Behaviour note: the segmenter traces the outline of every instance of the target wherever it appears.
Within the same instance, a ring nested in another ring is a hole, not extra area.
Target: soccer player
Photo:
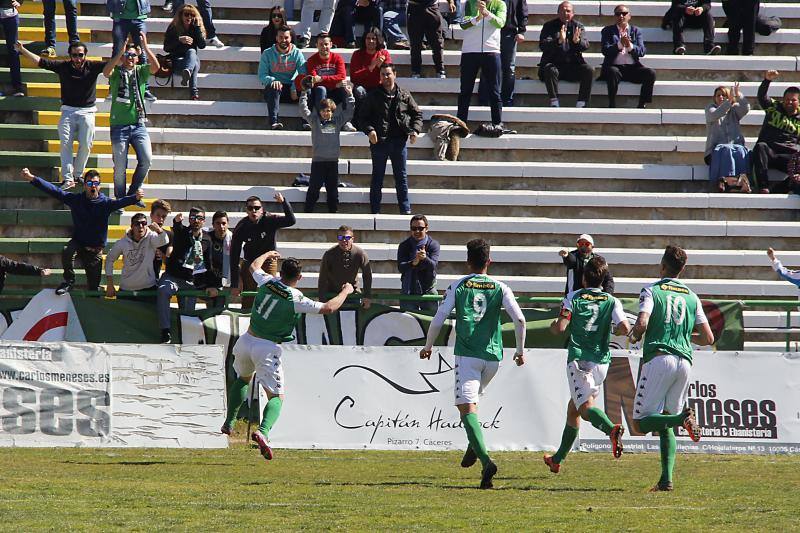
[[[594,406],[594,401],[606,377],[611,359],[609,344],[613,323],[615,335],[628,335],[630,328],[620,301],[602,290],[603,281],[609,269],[603,256],[595,255],[584,267],[582,282],[583,289],[571,292],[564,298],[560,315],[551,325],[550,329],[555,334],[563,333],[569,326],[570,334],[568,345],[567,377],[571,398],[567,410],[567,418],[560,446],[554,455],[544,455],[544,461],[552,473],[558,473],[561,465],[577,437],[581,418],[588,421],[596,428],[610,437],[613,457],[619,458],[623,450],[621,439],[625,429],[619,424],[614,425],[602,410]]]
[[[698,345],[711,345],[715,340],[698,297],[677,279],[684,270],[687,259],[687,253],[677,246],[669,245],[665,250],[660,266],[662,279],[642,290],[640,296],[640,313],[629,338],[636,343],[644,334],[643,357],[638,383],[633,419],[633,429],[641,433],[659,432],[662,471],[661,478],[651,491],[669,491],[673,490],[672,475],[675,461],[676,443],[673,427],[683,426],[693,441],[700,441],[701,433],[692,408],[685,406],[692,361],[692,342]]]
[[[278,279],[261,270],[265,261],[276,261],[281,255],[276,251],[268,251],[251,261],[250,272],[259,287],[252,307],[249,330],[236,341],[233,351],[235,357],[233,366],[237,376],[228,393],[227,417],[221,429],[222,433],[230,435],[239,407],[247,396],[248,387],[252,374],[256,374],[256,380],[266,391],[268,399],[259,428],[250,435],[251,439],[256,442],[263,457],[269,461],[273,456],[268,440],[269,432],[279,416],[284,398],[284,378],[281,362],[282,349],[281,343],[294,340],[293,332],[301,313],[318,314],[329,314],[338,310],[353,290],[353,286],[345,282],[337,296],[324,304],[307,298],[295,287],[302,277],[302,266],[296,258],[288,258],[283,261]]]
[[[490,458],[485,445],[477,413],[478,399],[498,371],[503,355],[500,315],[502,306],[513,320],[515,329],[516,349],[514,360],[518,366],[524,365],[525,319],[509,287],[486,274],[491,261],[489,244],[482,239],[475,239],[467,242],[467,264],[470,274],[452,283],[428,330],[426,344],[420,351],[420,358],[430,358],[433,345],[445,320],[452,310],[456,308],[455,379],[455,402],[467,435],[469,444],[461,463],[461,467],[471,467],[479,458],[482,464],[481,490],[493,488],[492,479],[498,468]]]

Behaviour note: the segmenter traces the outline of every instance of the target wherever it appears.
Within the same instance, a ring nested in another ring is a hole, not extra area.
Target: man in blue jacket
[[[401,276],[401,292],[405,295],[414,295],[437,294],[436,287],[436,271],[440,253],[440,244],[428,235],[429,224],[425,215],[415,215],[411,218],[410,225],[411,235],[399,244],[397,252],[397,263]],[[400,304],[401,310],[420,311],[435,311],[439,305],[434,301],[427,302],[401,300]]]
[[[623,3],[615,7],[614,14],[616,23],[603,28],[601,34],[602,51],[604,58],[601,73],[601,79],[605,79],[608,89],[609,107],[616,108],[616,97],[619,81],[626,81],[643,85],[641,86],[638,108],[645,108],[652,100],[653,88],[656,77],[656,71],[641,64],[640,58],[645,56],[646,50],[640,29],[630,24],[630,10]]]
[[[33,186],[60,201],[70,208],[73,224],[72,236],[62,252],[62,260],[64,280],[56,290],[56,295],[62,295],[71,290],[75,283],[74,261],[76,256],[80,259],[86,273],[88,289],[92,291],[98,290],[101,278],[102,254],[107,238],[109,216],[114,212],[124,207],[133,205],[144,196],[140,188],[135,194],[112,200],[100,192],[100,174],[95,170],[88,170],[84,176],[84,193],[66,193],[53,184],[33,175],[27,168],[22,168],[21,176]]]

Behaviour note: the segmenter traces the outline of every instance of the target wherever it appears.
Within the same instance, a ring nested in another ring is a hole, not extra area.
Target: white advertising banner
[[[227,438],[219,433],[220,420],[224,419],[224,371],[220,362],[224,360],[223,347],[215,345],[187,346],[17,342],[0,341],[0,446],[184,447],[227,447]]]
[[[284,345],[283,361],[287,396],[281,417],[269,436],[277,447],[313,448],[438,450],[463,449],[467,439],[454,406],[453,356],[450,348],[437,348],[430,361],[419,360],[417,349],[403,347],[314,346]],[[678,445],[680,450],[714,453],[800,453],[800,358],[795,354],[719,352],[704,352],[695,358],[688,402],[696,409],[705,437],[698,443],[694,443],[679,429]],[[526,350],[526,364],[519,368],[510,360],[514,350],[506,350],[504,362],[479,403],[479,415],[490,450],[555,450],[560,442],[569,394],[566,378],[566,350]],[[640,357],[636,353],[616,353],[606,383],[595,405],[605,409],[612,421],[626,425],[625,446],[628,451],[658,450],[658,437],[632,435],[630,423]],[[576,447],[592,451],[609,451],[608,438],[583,421]]]

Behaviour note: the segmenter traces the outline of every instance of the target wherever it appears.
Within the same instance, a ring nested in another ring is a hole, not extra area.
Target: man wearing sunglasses
[[[182,225],[183,214],[179,213],[174,217],[172,226],[174,242],[172,252],[166,263],[166,269],[158,283],[157,306],[158,319],[161,330],[161,343],[171,343],[171,331],[170,298],[182,290],[194,290],[206,288],[207,275],[211,267],[211,263],[209,242],[203,238],[203,229],[205,221],[205,210],[200,207],[191,207],[189,213],[189,226]],[[194,311],[196,297],[179,297],[179,306],[181,310]],[[207,291],[210,297],[214,298],[218,295],[216,289],[212,288]]]
[[[559,255],[567,269],[566,276],[567,277],[564,294],[566,295],[572,292],[585,288],[583,283],[585,266],[590,260],[596,256],[593,251],[594,244],[592,236],[588,234],[581,234],[577,239],[577,245],[575,250],[568,252],[566,248],[559,250]],[[607,267],[600,287],[605,292],[613,295],[615,287],[614,279]]]
[[[615,7],[614,13],[615,23],[603,28],[601,32],[601,48],[604,58],[600,77],[606,81],[608,90],[609,107],[615,108],[617,92],[620,80],[643,85],[641,86],[638,108],[644,108],[652,101],[653,89],[656,77],[656,71],[641,64],[640,59],[645,56],[646,50],[640,29],[630,24],[630,10],[623,4]]]
[[[168,244],[168,234],[157,223],[152,223],[148,226],[145,213],[138,213],[132,216],[130,228],[123,238],[119,239],[113,246],[106,257],[105,272],[107,277],[106,296],[110,298],[117,297],[114,282],[114,263],[122,255],[123,261],[120,284],[120,290],[127,291],[152,291],[156,290],[157,277],[154,268],[154,260],[158,247]],[[146,299],[154,301],[155,297],[150,296]]]
[[[107,239],[108,219],[110,215],[120,209],[134,204],[141,199],[143,194],[140,188],[135,194],[112,200],[100,192],[101,175],[95,170],[88,170],[84,176],[84,193],[68,193],[53,184],[33,175],[26,167],[21,170],[22,178],[38,189],[63,203],[70,208],[73,225],[72,236],[62,252],[62,263],[64,280],[56,290],[56,295],[63,295],[72,289],[75,283],[74,261],[76,256],[80,259],[86,273],[88,289],[92,291],[98,291],[101,277],[102,252]]]
[[[436,273],[440,251],[440,244],[428,235],[429,224],[425,215],[414,215],[410,222],[410,236],[398,245],[397,256],[397,263],[401,276],[401,293],[407,295],[414,295],[437,294],[436,287]],[[417,311],[436,311],[438,304],[434,301],[422,302],[418,301],[400,301],[400,308],[404,310]]]
[[[364,309],[368,309],[371,304],[372,274],[367,253],[354,243],[355,239],[353,230],[350,226],[342,225],[337,229],[337,245],[326,251],[322,258],[319,275],[318,284],[319,300],[324,302],[339,292],[343,285],[350,284],[357,290],[358,284],[358,272],[361,271],[363,282],[363,290],[362,305]]]
[[[71,189],[83,174],[95,136],[96,90],[97,78],[106,66],[106,62],[87,60],[88,50],[85,44],[79,41],[70,43],[68,50],[70,60],[53,60],[35,55],[18,42],[14,45],[18,51],[39,67],[56,73],[59,77],[61,100],[61,115],[58,125],[58,131],[60,140],[62,189]],[[73,142],[78,141],[78,151],[73,160]]]

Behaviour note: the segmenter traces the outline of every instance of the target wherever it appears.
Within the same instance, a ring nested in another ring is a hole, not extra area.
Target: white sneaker
[[[216,47],[217,48],[221,48],[225,46],[223,42],[216,36],[207,41],[207,43],[212,45]]]

